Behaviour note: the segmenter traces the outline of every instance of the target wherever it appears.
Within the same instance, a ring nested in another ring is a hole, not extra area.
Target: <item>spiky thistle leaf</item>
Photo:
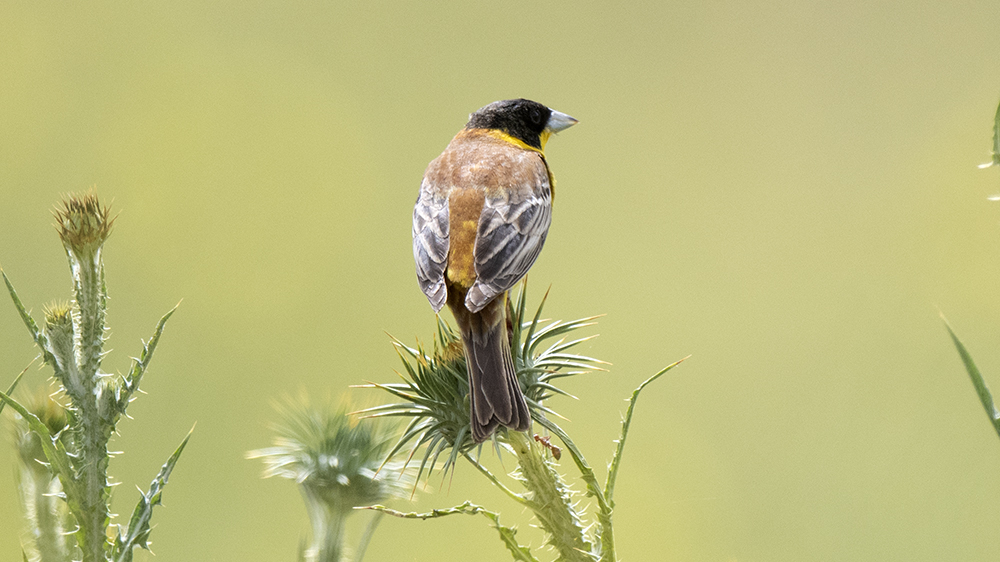
[[[985,168],[1000,165],[1000,106],[999,104],[995,115],[993,131],[992,156],[991,161],[980,165],[979,168]]]
[[[516,529],[502,525],[499,521],[499,514],[467,501],[460,505],[445,509],[436,509],[430,512],[423,513],[413,512],[403,512],[391,509],[381,505],[370,506],[363,508],[373,510],[400,518],[409,519],[419,519],[424,520],[458,514],[473,515],[481,514],[488,518],[498,532],[501,540],[510,553],[513,559],[522,562],[538,562],[531,552],[529,548],[519,544],[516,539]]]
[[[122,376],[116,401],[115,421],[124,414],[134,394],[139,387],[143,376],[147,370],[166,323],[178,308],[179,304],[164,315],[158,322],[152,336],[148,342],[143,342],[143,348],[138,358],[133,358],[132,365],[127,375]]]
[[[0,268],[0,275],[3,279],[9,294],[17,310],[34,341],[39,347],[45,355],[46,362],[50,361],[51,357],[45,350],[45,338],[34,319],[26,309],[20,299],[11,282],[4,271]]]
[[[161,503],[162,493],[172,471],[192,434],[193,428],[163,466],[152,482],[149,489],[146,493],[142,493],[139,501],[134,509],[127,528],[123,535],[120,526],[116,537],[112,554],[114,562],[131,562],[133,558],[133,548],[138,547],[148,550],[148,539],[151,531],[150,522],[153,508]]]
[[[992,395],[981,373],[973,360],[971,355],[946,320],[942,314],[942,319],[957,350],[978,396],[982,406],[990,421],[992,427],[1000,436],[1000,413],[994,403]]]
[[[11,396],[24,375],[30,367],[30,365],[34,363],[33,361],[18,374],[8,388],[6,392],[7,396]],[[5,401],[0,400],[0,412],[1,414],[6,404]]]

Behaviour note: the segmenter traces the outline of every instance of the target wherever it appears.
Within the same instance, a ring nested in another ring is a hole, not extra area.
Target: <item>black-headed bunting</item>
[[[544,155],[544,146],[551,135],[572,126],[578,120],[528,99],[496,101],[471,114],[468,124],[426,168],[413,214],[413,247],[419,285],[437,313],[447,301],[458,325],[468,366],[472,434],[475,442],[484,442],[500,424],[521,432],[531,429],[531,416],[516,377],[505,320],[507,292],[526,274],[542,249],[550,224],[554,181]]]

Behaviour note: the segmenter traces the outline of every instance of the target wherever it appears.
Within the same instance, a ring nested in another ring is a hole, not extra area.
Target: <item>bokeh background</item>
[[[549,315],[562,319],[606,312],[585,352],[614,363],[611,370],[566,382],[579,399],[554,402],[602,478],[628,394],[643,379],[676,358],[694,357],[646,391],[640,402],[618,487],[616,525],[620,558],[633,561],[994,560],[1000,547],[1000,449],[938,315],[947,315],[996,389],[1000,389],[1000,204],[986,199],[1000,190],[1000,172],[975,167],[989,158],[991,127],[1000,92],[1000,5],[996,2],[774,1],[463,3],[268,1],[234,2],[0,3],[0,262],[36,315],[49,300],[70,298],[68,271],[48,213],[61,194],[94,186],[121,213],[105,253],[111,300],[109,371],[123,371],[160,316],[182,299],[115,447],[116,512],[127,513],[166,457],[195,422],[196,431],[168,486],[152,537],[158,560],[292,560],[306,526],[305,510],[291,481],[259,479],[261,465],[243,455],[269,443],[273,400],[305,392],[319,402],[349,394],[354,405],[376,404],[382,396],[347,385],[394,378],[398,361],[385,332],[409,341],[430,339],[435,319],[414,280],[409,219],[423,170],[476,108],[498,99],[528,96],[582,121],[550,142],[547,155],[560,184],[550,239],[530,275],[536,297],[551,284]],[[452,518],[427,522],[386,520],[367,555],[369,560],[503,560],[507,555],[484,518]],[[526,544],[542,541],[529,518],[463,465],[450,485],[437,479],[403,510],[453,506],[468,498],[500,510]],[[7,439],[0,449],[0,559],[21,559],[13,455]],[[0,385],[5,386],[36,354],[6,296],[0,299]],[[23,388],[42,385],[49,371],[31,368]]]

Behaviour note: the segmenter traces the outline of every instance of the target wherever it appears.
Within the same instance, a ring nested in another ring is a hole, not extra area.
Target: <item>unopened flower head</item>
[[[390,433],[384,422],[365,421],[360,423],[358,419],[347,414],[345,408],[313,407],[304,399],[277,406],[282,420],[275,426],[277,435],[273,447],[250,452],[249,458],[261,458],[265,464],[264,477],[279,476],[294,480],[301,485],[309,496],[326,504],[334,510],[347,510],[384,501],[392,496],[403,496],[405,488],[412,480],[395,468],[379,470],[390,441]]]
[[[60,435],[68,422],[66,409],[52,397],[50,388],[43,387],[27,400],[25,405],[29,412],[38,417],[42,423],[46,425],[51,435]],[[26,421],[19,415],[15,415],[13,425],[15,441],[19,455],[24,466],[31,470],[44,472],[48,470],[45,465],[47,461],[37,434],[30,430]]]
[[[44,331],[46,338],[46,349],[55,359],[57,364],[55,365],[57,378],[63,376],[74,359],[74,333],[73,310],[69,304],[64,302],[55,302],[45,307],[44,311],[45,317]]]
[[[69,303],[62,301],[57,301],[45,306],[44,311],[46,326],[50,329],[61,329],[72,324],[71,309]]]
[[[115,218],[111,217],[109,208],[101,205],[96,194],[92,191],[84,195],[75,194],[68,196],[53,213],[57,221],[56,227],[59,235],[64,244],[68,249],[81,256],[95,254],[110,234]]]
[[[73,326],[72,309],[69,303],[62,301],[50,303],[44,308],[45,322],[45,333],[49,339],[61,339],[64,337],[72,339]]]
[[[445,471],[454,466],[459,456],[469,452],[478,446],[471,437],[466,360],[457,333],[439,317],[433,351],[429,352],[420,346],[410,347],[397,340],[393,341],[401,357],[405,371],[402,382],[370,385],[386,391],[402,401],[366,409],[360,413],[372,417],[398,416],[411,419],[407,429],[390,451],[390,457],[405,451],[408,459],[420,458],[415,451],[422,445],[427,445],[420,461],[418,476],[434,470],[440,457],[444,459],[440,469]],[[588,336],[572,339],[571,335],[578,330],[593,325],[596,316],[566,322],[540,319],[545,297],[532,317],[527,314],[526,291],[523,284],[520,293],[508,303],[508,325],[511,329],[511,345],[515,369],[529,408],[535,418],[558,414],[544,403],[555,394],[572,396],[554,384],[555,380],[600,369],[604,361],[568,352],[574,347],[592,338]],[[506,441],[506,432],[502,430],[496,434],[500,441]]]

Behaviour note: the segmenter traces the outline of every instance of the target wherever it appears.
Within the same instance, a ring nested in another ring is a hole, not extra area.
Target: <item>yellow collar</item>
[[[522,141],[500,130],[494,129],[481,129],[488,135],[526,150],[537,152],[544,156],[544,147],[551,134],[551,132],[547,130],[541,133],[540,140],[541,148],[537,148],[529,145]]]

